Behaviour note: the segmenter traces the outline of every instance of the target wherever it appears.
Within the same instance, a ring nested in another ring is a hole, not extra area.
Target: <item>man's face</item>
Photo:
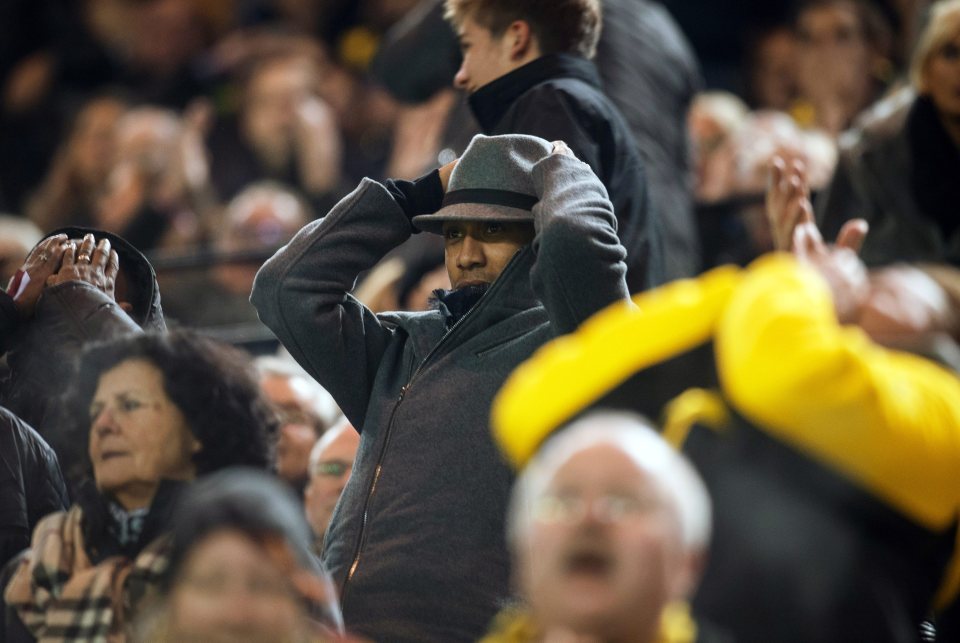
[[[658,622],[660,610],[674,596],[677,576],[682,572],[684,556],[679,519],[670,499],[659,484],[618,448],[601,444],[578,452],[560,466],[541,497],[534,499],[532,521],[517,556],[521,585],[539,624],[549,630],[566,630],[603,639],[625,638],[632,640]]]
[[[454,85],[471,93],[511,71],[517,66],[513,64],[511,53],[512,41],[506,32],[498,37],[488,29],[480,25],[471,18],[467,16],[458,30],[458,35],[463,58],[462,64],[454,79]]]
[[[304,502],[307,519],[315,535],[322,536],[326,530],[337,502],[351,474],[353,462],[359,445],[359,435],[353,427],[346,426],[335,439],[324,447],[317,446],[323,450],[316,454],[310,470],[310,480],[304,492]]]
[[[302,378],[271,375],[261,379],[261,388],[282,417],[276,445],[275,464],[278,476],[288,482],[294,484],[302,484],[307,478],[310,452],[317,439],[316,418],[309,408],[310,392],[309,383]]]
[[[467,286],[488,285],[494,282],[515,254],[523,247],[532,241],[534,234],[532,225],[527,223],[472,221],[448,221],[443,223],[442,231],[445,245],[445,262],[451,286],[455,290]]]

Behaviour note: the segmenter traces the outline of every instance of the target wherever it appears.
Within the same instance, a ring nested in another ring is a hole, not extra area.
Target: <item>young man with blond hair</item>
[[[628,284],[632,292],[660,284],[665,278],[660,214],[650,207],[645,174],[639,151],[625,120],[603,92],[598,72],[591,60],[595,52],[602,24],[599,0],[446,0],[446,16],[458,33],[464,60],[454,79],[455,85],[467,91],[473,114],[486,135],[524,134],[565,141],[577,157],[591,166],[607,190],[616,212],[619,238],[627,250]]]

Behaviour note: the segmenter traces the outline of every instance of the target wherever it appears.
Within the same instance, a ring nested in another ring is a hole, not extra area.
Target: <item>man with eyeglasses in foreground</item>
[[[532,455],[524,445],[537,439],[497,434],[503,452],[522,471],[514,488],[508,516],[508,539],[514,559],[514,577],[521,593],[519,605],[502,611],[484,643],[532,643],[536,641],[612,641],[690,643],[700,639],[686,603],[696,587],[705,559],[711,531],[711,504],[706,488],[691,464],[638,416],[622,412],[593,411],[561,429]]]
[[[360,441],[359,435],[353,426],[344,418],[324,434],[316,443],[310,453],[308,470],[309,480],[304,491],[304,505],[307,519],[315,537],[315,549],[318,554],[322,552],[323,539],[336,504],[352,472],[352,467]]]

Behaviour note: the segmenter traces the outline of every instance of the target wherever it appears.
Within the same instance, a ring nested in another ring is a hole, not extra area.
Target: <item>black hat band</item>
[[[480,188],[461,189],[448,192],[443,199],[443,207],[459,204],[483,204],[510,207],[530,211],[539,200],[537,197],[512,191]]]

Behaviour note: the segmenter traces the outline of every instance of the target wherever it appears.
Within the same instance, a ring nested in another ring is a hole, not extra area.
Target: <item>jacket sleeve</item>
[[[731,299],[719,323],[716,341],[718,374],[724,390],[737,410],[767,432],[835,469],[916,522],[938,532],[955,522],[960,508],[960,378],[926,359],[877,346],[858,328],[838,325],[829,289],[818,273],[785,255],[773,255],[757,261]]]
[[[68,503],[67,492],[55,453],[34,429],[6,409],[0,407],[0,482],[0,566],[29,545],[30,534],[40,519],[51,513],[66,510]]]
[[[108,339],[126,334],[143,332],[141,328],[107,295],[94,286],[82,281],[73,281],[46,288],[38,301],[30,332],[31,336],[38,334],[56,341],[58,345],[75,349],[88,341]]]
[[[375,265],[387,252],[407,239],[411,232],[409,220],[384,186],[365,178],[359,186],[332,209],[323,219],[310,223],[263,265],[255,279],[251,300],[264,324],[272,330],[295,359],[331,394],[357,429],[362,426],[374,379],[387,344],[395,330],[349,294],[358,276]]]
[[[9,346],[13,337],[16,332],[20,322],[18,312],[11,296],[5,292],[0,291],[0,354],[5,353]]]
[[[572,333],[585,319],[618,300],[630,306],[626,280],[626,252],[617,237],[615,216],[604,186],[586,163],[562,154],[552,154],[536,164],[533,171],[534,183],[540,199],[533,209],[536,236],[532,245],[537,259],[531,272],[532,287],[544,305],[557,334]]]

